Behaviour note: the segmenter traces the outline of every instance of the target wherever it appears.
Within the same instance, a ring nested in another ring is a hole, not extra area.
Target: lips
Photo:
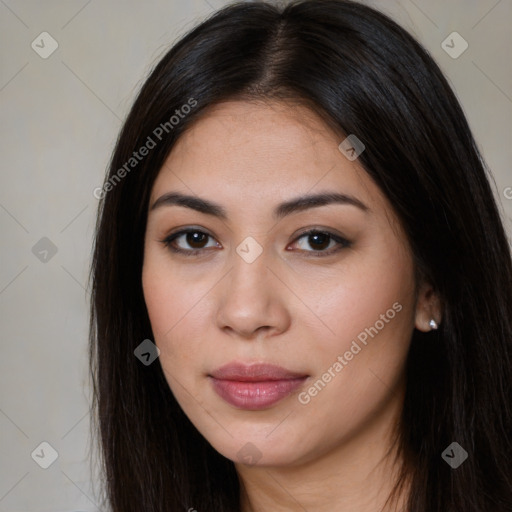
[[[209,374],[209,378],[216,393],[228,403],[240,409],[255,410],[267,408],[288,396],[305,382],[309,375],[303,373],[291,371],[276,365],[266,364],[258,364],[246,365],[238,363],[231,363],[217,369]]]

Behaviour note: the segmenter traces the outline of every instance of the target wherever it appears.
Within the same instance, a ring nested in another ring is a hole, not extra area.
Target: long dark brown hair
[[[438,67],[420,44],[388,17],[367,6],[344,0],[305,0],[281,7],[261,2],[237,3],[219,10],[179,40],[158,63],[142,87],[120,133],[101,194],[91,274],[92,290],[90,344],[90,367],[94,388],[95,431],[98,435],[104,480],[104,500],[113,512],[163,512],[193,509],[203,512],[238,512],[240,485],[233,463],[215,451],[183,413],[169,388],[159,362],[146,366],[134,356],[134,349],[145,339],[154,340],[143,296],[141,274],[148,203],[154,179],[181,134],[200,118],[207,108],[223,100],[257,98],[291,100],[306,104],[344,134],[355,134],[367,147],[358,160],[390,201],[402,223],[412,250],[418,274],[431,281],[443,302],[443,320],[439,330],[428,335],[414,330],[408,358],[406,395],[400,428],[400,451],[404,461],[402,479],[410,479],[409,512],[503,512],[512,510],[512,268],[510,251],[487,171],[457,100]],[[440,455],[454,441],[468,452],[468,459],[455,470]],[[131,161],[142,146],[152,146],[146,155]]]

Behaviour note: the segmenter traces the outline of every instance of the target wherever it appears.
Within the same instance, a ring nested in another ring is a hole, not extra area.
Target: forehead
[[[207,197],[213,195],[228,202],[243,202],[248,208],[258,200],[260,204],[267,200],[272,203],[293,196],[328,189],[348,194],[358,195],[360,199],[372,202],[383,200],[382,194],[357,161],[350,161],[339,151],[338,146],[345,136],[336,133],[312,110],[302,105],[263,101],[228,101],[213,106],[181,136],[175,145],[160,172],[153,187],[152,200],[171,189]]]

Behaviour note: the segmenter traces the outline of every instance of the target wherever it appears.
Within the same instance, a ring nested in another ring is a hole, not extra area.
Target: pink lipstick
[[[286,397],[302,385],[308,376],[304,374],[290,371],[278,366],[267,364],[257,364],[247,365],[239,363],[230,363],[214,371],[209,375],[213,388],[221,398],[237,408],[249,410],[257,410],[269,407]]]

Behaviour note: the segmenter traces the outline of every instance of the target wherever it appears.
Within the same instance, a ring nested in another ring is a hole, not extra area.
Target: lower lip
[[[220,397],[230,404],[240,409],[253,410],[257,410],[266,408],[278,402],[292,393],[303,384],[307,377],[300,378],[270,381],[248,382],[225,380],[210,378],[214,389]]]

